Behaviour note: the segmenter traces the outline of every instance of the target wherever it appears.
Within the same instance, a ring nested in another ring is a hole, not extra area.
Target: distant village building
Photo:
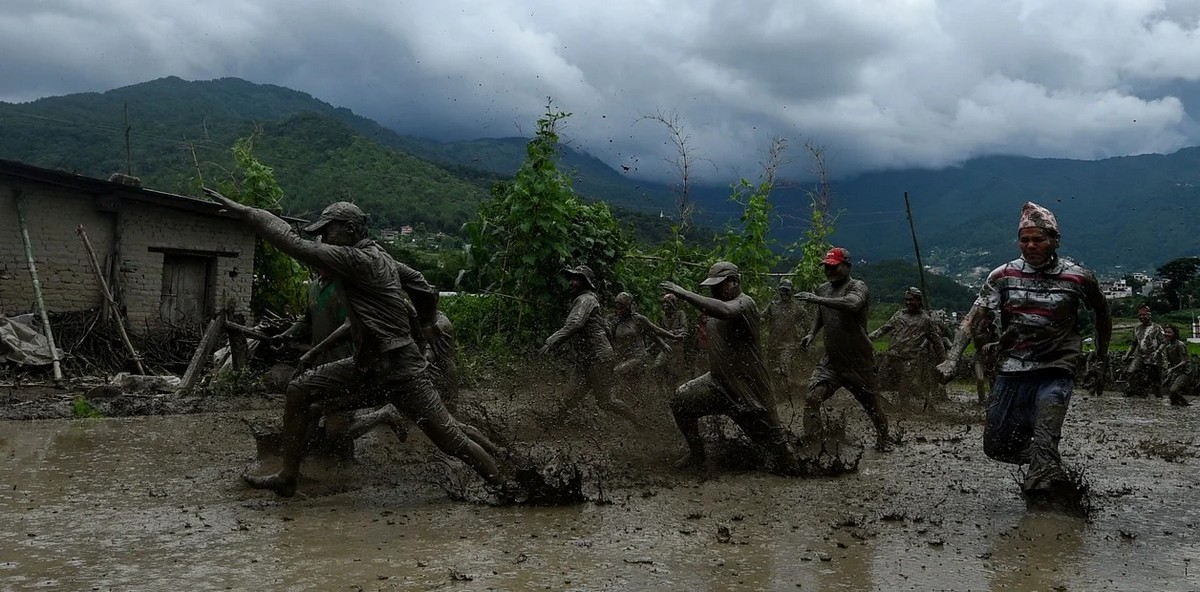
[[[391,245],[395,244],[399,235],[399,231],[389,228],[380,231],[380,238],[383,243]]]
[[[401,227],[400,232],[400,236],[407,237],[412,235],[415,229],[410,225],[406,225]]]
[[[83,225],[132,333],[145,333],[160,327],[197,325],[230,299],[237,311],[247,312],[252,288],[255,234],[226,214],[214,202],[142,188],[123,175],[106,181],[0,159],[0,314],[13,315],[35,311],[35,299],[18,223],[17,200],[22,200],[35,262],[47,308],[50,313],[97,309],[103,305],[103,296],[76,228]]]
[[[1132,287],[1128,285],[1125,279],[1120,279],[1113,282],[1101,282],[1101,288],[1104,295],[1107,299],[1119,299],[1131,297],[1135,294]]]

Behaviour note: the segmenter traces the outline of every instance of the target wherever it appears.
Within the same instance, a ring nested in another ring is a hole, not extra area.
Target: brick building
[[[18,224],[17,199],[23,202],[32,249],[47,309],[52,313],[100,308],[104,300],[76,228],[83,225],[133,333],[142,333],[170,325],[179,326],[200,323],[231,298],[237,311],[248,310],[252,286],[255,235],[209,201],[146,189],[139,186],[96,179],[0,159],[0,313],[10,315],[36,311],[36,304]]]

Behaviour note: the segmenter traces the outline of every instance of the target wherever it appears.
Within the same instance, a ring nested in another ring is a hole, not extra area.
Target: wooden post
[[[106,321],[110,314],[117,327],[120,338],[127,351],[131,355],[140,374],[146,374],[139,355],[130,340],[125,328],[124,323],[111,292],[104,277],[103,272],[98,261],[94,250],[87,236],[84,226],[80,225],[76,230],[83,243],[98,284],[105,299],[106,305],[104,309],[107,313]]]
[[[199,379],[200,371],[204,367],[206,359],[211,352],[220,336],[225,330],[226,315],[225,311],[220,311],[210,322],[200,343],[194,353],[188,368],[181,381],[177,394],[185,394],[191,390]]]
[[[932,302],[929,294],[926,288],[925,275],[916,233],[912,215],[908,192],[904,192],[904,198],[908,220],[912,237],[918,267],[919,271],[920,287],[924,296],[924,303],[927,308],[932,308]]]
[[[52,364],[54,380],[60,383],[63,379],[59,352],[54,340],[34,259],[31,242],[29,237],[27,220],[25,214],[23,196],[19,188],[14,187],[13,192],[17,213],[20,231],[27,263],[33,286],[35,299],[43,326],[43,330],[48,342],[52,357]]]

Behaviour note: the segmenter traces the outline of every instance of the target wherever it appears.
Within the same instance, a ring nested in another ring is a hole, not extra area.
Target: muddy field
[[[658,429],[640,432],[591,410],[546,432],[538,424],[553,383],[535,390],[509,388],[475,393],[519,451],[541,441],[590,463],[585,490],[593,501],[562,507],[496,506],[450,499],[475,485],[460,465],[437,456],[419,433],[400,443],[390,431],[375,431],[359,442],[357,462],[309,461],[296,498],[282,500],[241,486],[239,474],[256,467],[254,442],[247,423],[277,421],[279,399],[264,396],[181,401],[155,395],[96,403],[105,419],[11,419],[72,415],[73,394],[48,389],[0,388],[0,496],[0,589],[123,590],[573,590],[1200,590],[1200,474],[1196,470],[1197,408],[1170,408],[1162,400],[1076,394],[1065,428],[1063,450],[1068,464],[1084,467],[1092,488],[1093,513],[1086,519],[1026,510],[1010,469],[983,457],[980,444],[982,413],[963,388],[931,413],[896,413],[905,441],[890,454],[866,451],[856,473],[834,478],[783,478],[750,469],[734,454],[716,454],[710,474],[698,475],[667,469],[683,447],[659,400],[641,402]],[[866,420],[844,392],[833,400],[834,413],[844,412],[850,437],[865,440],[870,434]],[[714,443],[719,451],[739,449],[729,441]]]

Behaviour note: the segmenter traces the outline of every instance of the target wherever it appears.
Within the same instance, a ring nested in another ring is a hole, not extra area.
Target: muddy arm
[[[732,303],[701,295],[690,291],[670,281],[659,283],[660,290],[674,294],[679,298],[689,303],[703,313],[711,317],[726,320],[735,319],[741,315],[741,309]]]
[[[577,297],[563,326],[547,338],[542,349],[543,353],[553,348],[579,331],[598,304],[593,299]]]

